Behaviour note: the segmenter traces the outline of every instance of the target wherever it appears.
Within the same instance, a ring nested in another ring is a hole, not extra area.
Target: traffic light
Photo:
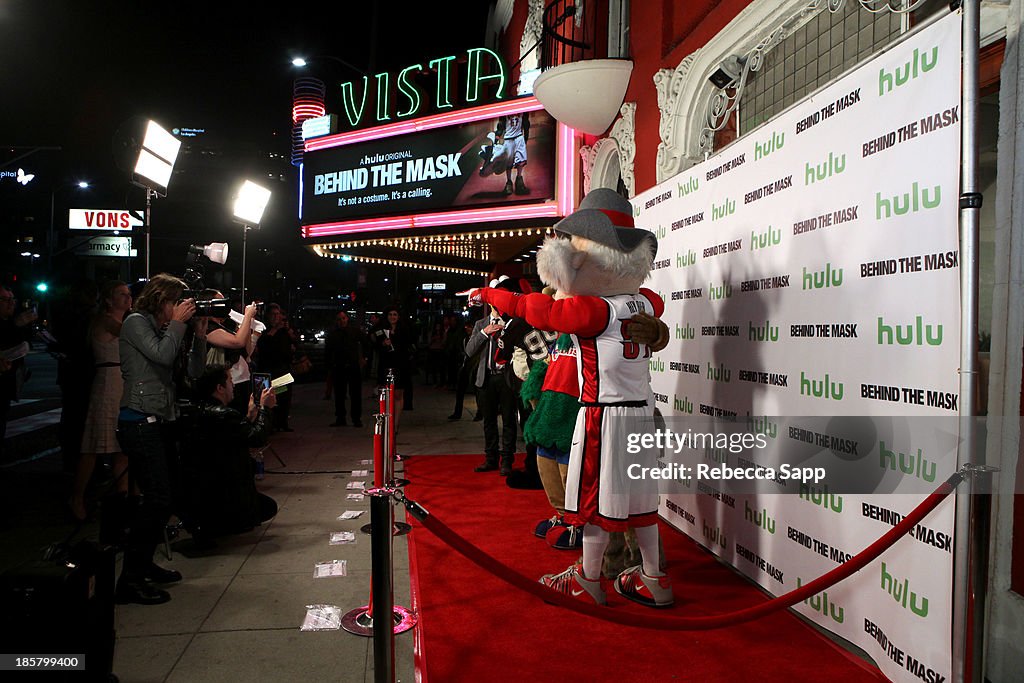
[[[48,290],[48,283],[44,282],[37,283],[35,288],[37,292],[42,293],[46,293]]]

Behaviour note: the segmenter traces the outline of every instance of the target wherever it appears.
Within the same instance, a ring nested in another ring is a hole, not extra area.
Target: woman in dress
[[[72,515],[79,521],[84,521],[88,515],[85,496],[98,457],[109,457],[112,461],[112,472],[118,491],[127,491],[127,477],[122,476],[127,466],[127,459],[122,452],[116,437],[117,418],[123,387],[120,365],[119,340],[122,322],[132,305],[132,296],[126,284],[119,281],[111,281],[104,284],[100,291],[100,307],[90,324],[88,336],[95,367],[79,461],[69,504]]]

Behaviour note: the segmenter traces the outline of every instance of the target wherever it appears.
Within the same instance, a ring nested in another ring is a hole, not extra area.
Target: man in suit
[[[471,357],[480,352],[475,382],[478,388],[479,408],[482,413],[485,443],[485,461],[474,469],[477,473],[498,470],[501,476],[508,476],[512,471],[516,446],[518,401],[517,396],[518,382],[513,373],[511,361],[511,348],[506,349],[503,336],[508,323],[492,306],[489,314],[478,320],[466,344],[466,354]],[[521,293],[521,286],[517,280],[505,279],[494,285]],[[499,444],[498,421],[499,414],[502,421],[501,438]]]

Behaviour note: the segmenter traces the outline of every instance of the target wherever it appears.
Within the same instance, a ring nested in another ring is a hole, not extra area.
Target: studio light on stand
[[[246,268],[247,234],[251,228],[258,228],[271,195],[271,191],[253,182],[246,180],[237,193],[234,204],[233,213],[235,220],[241,223],[243,227],[243,243],[242,266],[241,297],[242,306],[245,307],[245,288]]]
[[[146,189],[145,229],[146,243],[145,272],[147,280],[150,276],[150,259],[151,201],[153,196],[166,196],[167,188],[180,147],[181,142],[151,119],[147,122],[145,134],[134,170],[132,182]]]

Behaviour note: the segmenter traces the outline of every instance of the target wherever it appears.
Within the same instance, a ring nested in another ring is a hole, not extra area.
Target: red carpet
[[[422,653],[419,663],[425,683],[489,682],[544,683],[686,681],[885,681],[879,673],[840,649],[786,611],[743,625],[710,631],[666,632],[616,625],[551,606],[489,574],[439,541],[432,533],[410,520],[415,528],[409,538],[414,587],[420,620],[416,630]],[[579,556],[578,552],[554,550],[531,533],[536,523],[551,514],[544,492],[511,490],[496,473],[473,473],[480,456],[418,456],[406,462],[407,495],[463,537],[515,569],[530,576],[563,570]],[[683,535],[662,524],[663,541],[676,598],[675,608],[656,611],[660,615],[708,615],[729,612],[765,601],[764,594]],[[654,612],[609,592],[609,608],[647,615]]]

